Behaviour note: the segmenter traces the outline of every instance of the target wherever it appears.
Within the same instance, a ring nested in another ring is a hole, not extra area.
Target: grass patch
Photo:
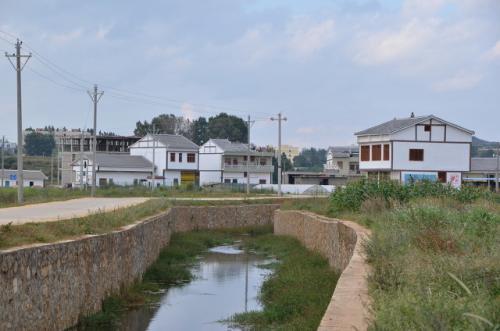
[[[327,260],[318,254],[310,251],[303,247],[298,240],[288,237],[269,234],[244,241],[245,248],[275,257],[280,261],[263,267],[274,269],[274,273],[265,281],[261,289],[260,298],[264,306],[264,310],[238,314],[232,317],[231,322],[250,330],[316,330],[319,324],[333,293],[338,277],[329,266]]]
[[[38,243],[48,243],[62,240],[76,238],[85,235],[106,233],[117,229],[140,220],[144,218],[166,210],[173,204],[164,199],[153,199],[134,206],[107,212],[99,212],[85,217],[59,221],[38,223],[29,223],[18,225],[13,225],[9,224],[0,226],[0,249],[4,249],[17,246]]]
[[[291,209],[310,210],[328,216],[355,221],[372,229],[372,236],[365,248],[372,272],[369,278],[369,283],[374,319],[370,330],[500,330],[500,196],[474,188],[464,187],[459,191],[439,184],[425,183],[404,187],[396,183],[383,183],[378,187],[372,183],[358,182],[332,195],[330,201],[303,201],[297,204],[284,204]]]

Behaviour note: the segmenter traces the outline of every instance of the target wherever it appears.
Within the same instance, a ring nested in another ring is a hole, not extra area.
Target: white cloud
[[[66,33],[58,34],[54,35],[50,37],[51,42],[58,44],[65,44],[71,42],[80,38],[83,34],[83,30],[82,28],[78,28],[78,29],[73,30]]]
[[[287,32],[289,40],[288,45],[292,52],[301,57],[307,57],[329,45],[334,37],[334,30],[335,24],[333,19],[328,19],[318,23],[312,23],[307,19],[296,19],[287,27]]]
[[[498,41],[497,41],[495,45],[483,55],[483,58],[490,60],[500,59],[500,40]]]
[[[412,56],[422,50],[424,46],[428,43],[435,33],[433,26],[436,22],[423,22],[418,19],[412,19],[398,30],[378,32],[374,34],[370,33],[362,37],[357,46],[358,50],[354,57],[354,61],[359,64],[370,65],[382,64],[407,58]]]
[[[106,26],[100,25],[98,30],[96,33],[96,38],[99,40],[104,40],[106,37],[111,31],[113,27],[113,25],[108,25]]]
[[[438,92],[442,92],[462,90],[467,90],[473,88],[479,84],[482,79],[483,75],[476,73],[467,73],[462,71],[446,79],[437,82],[432,85],[433,90]]]
[[[317,132],[318,130],[319,132],[318,128],[312,127],[300,127],[296,129],[296,132],[300,134],[312,134]]]

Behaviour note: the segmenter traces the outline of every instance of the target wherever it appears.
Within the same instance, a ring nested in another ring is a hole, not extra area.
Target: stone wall
[[[99,311],[104,298],[139,279],[145,271],[157,258],[161,249],[168,245],[172,233],[179,231],[255,225],[272,224],[274,212],[279,205],[245,205],[239,206],[196,207],[175,207],[166,212],[149,218],[120,230],[105,235],[89,236],[80,239],[56,243],[9,250],[0,252],[0,330],[61,330],[76,324],[80,316]]]
[[[274,233],[278,235],[291,235],[303,243],[305,247],[319,253],[328,259],[329,263],[340,275],[330,303],[317,331],[346,330],[367,330],[369,318],[369,300],[367,280],[369,269],[362,252],[362,242],[369,235],[369,231],[356,223],[327,218],[311,213],[299,211],[283,211],[277,210],[275,214],[274,225]]]

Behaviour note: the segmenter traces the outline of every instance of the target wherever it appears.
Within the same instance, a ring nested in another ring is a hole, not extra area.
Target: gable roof
[[[187,138],[181,135],[169,134],[156,134],[152,135],[156,141],[158,141],[164,145],[168,148],[173,149],[194,150],[198,150],[199,146]]]
[[[47,180],[48,178],[42,171],[38,170],[23,170],[24,181],[25,180]],[[4,179],[5,179],[9,180],[11,176],[17,176],[17,169],[4,169]],[[0,168],[0,177],[2,172]]]
[[[229,154],[244,155],[248,154],[248,144],[244,143],[236,142],[232,142],[227,139],[210,139],[211,141],[224,151],[225,154]],[[251,150],[250,153],[252,155],[271,156],[275,154],[271,152],[260,152],[255,150]]]
[[[431,119],[434,119],[441,122],[458,129],[466,132],[470,134],[474,134],[474,131],[469,130],[452,123],[446,121],[433,115],[429,115],[425,116],[412,117],[399,119],[394,118],[394,119],[361,131],[355,133],[356,136],[377,135],[386,135],[393,134],[420,123],[425,122]]]
[[[148,160],[142,156],[138,156],[126,154],[114,154],[100,153],[96,153],[96,163],[99,167],[110,168],[140,169],[148,168],[147,169],[152,168],[152,163]],[[74,162],[73,161],[73,165],[79,165],[79,160],[78,160]],[[92,158],[84,158],[87,160],[92,160]]]

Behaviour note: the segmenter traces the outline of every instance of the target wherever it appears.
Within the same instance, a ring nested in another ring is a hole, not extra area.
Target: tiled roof
[[[248,150],[248,144],[236,142],[232,142],[227,139],[211,139],[211,141],[221,148],[225,154],[234,154],[241,155],[249,153]],[[265,152],[267,151],[262,152],[254,150],[251,150],[250,153],[251,155],[272,156],[275,154],[272,152]]]
[[[155,139],[163,144],[168,148],[175,149],[194,150],[198,150],[199,146],[194,143],[187,138],[181,135],[167,134],[158,134],[154,135]]]
[[[382,135],[391,134],[412,126],[431,118],[433,116],[431,115],[427,116],[411,117],[410,118],[394,119],[375,126],[362,131],[356,132],[355,135]]]
[[[24,180],[45,180],[49,178],[42,172],[43,171],[38,170],[23,170]],[[12,176],[17,176],[17,170],[9,169],[5,169],[4,172],[4,179],[8,179]],[[0,168],[0,177],[2,172]]]
[[[116,168],[152,168],[152,163],[142,156],[138,156],[125,154],[114,154],[96,153],[96,163],[99,167]]]

